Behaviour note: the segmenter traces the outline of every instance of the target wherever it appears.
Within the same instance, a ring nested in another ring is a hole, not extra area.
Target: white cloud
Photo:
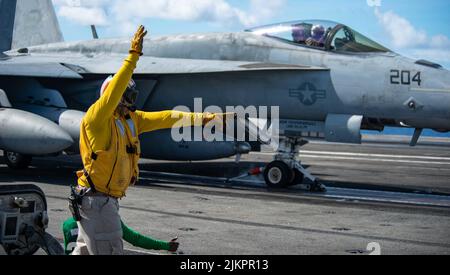
[[[150,18],[215,23],[228,26],[231,25],[237,25],[247,27],[255,25],[274,16],[284,4],[287,0],[250,0],[249,10],[244,10],[230,4],[228,0],[130,0],[126,1],[120,0],[52,0],[57,7],[58,15],[65,17],[76,23],[84,25],[88,25],[92,24],[117,26],[118,30],[121,34],[129,34],[133,31],[137,22]]]
[[[405,50],[404,54],[410,57],[410,58],[419,59],[423,59],[435,62],[447,68],[450,68],[450,50],[446,49],[434,49],[430,48],[432,49],[417,49]]]
[[[99,8],[74,7],[62,6],[58,11],[58,15],[65,17],[72,21],[82,25],[93,25],[102,26],[107,25],[108,20],[106,15],[103,9]]]
[[[245,18],[248,18],[247,21],[243,20],[243,25],[247,27],[254,26],[261,23],[261,22],[269,19],[273,17],[285,4],[286,0],[251,0],[250,13],[244,14]]]
[[[76,7],[89,7],[87,8],[94,7],[100,7],[105,5],[109,3],[111,1],[107,0],[52,0],[53,4],[57,6]]]
[[[380,0],[367,0],[367,2],[368,6],[373,7],[380,7],[382,3],[382,1]]]
[[[128,1],[115,1],[112,8],[115,15],[122,20],[126,20],[138,17],[139,18],[156,18],[176,20],[199,21],[217,21],[221,22],[237,16],[237,10],[232,7],[226,2],[222,0],[150,0],[130,0]]]
[[[122,1],[115,1],[112,7],[112,11],[119,22],[129,22],[134,20],[150,18],[155,18],[196,22],[202,22],[217,23],[223,25],[238,25],[246,27],[255,25],[274,16],[284,4],[286,0],[250,0],[250,9],[246,11],[231,5],[228,1],[224,0],[130,0],[126,2]]]
[[[376,9],[375,8],[375,13],[379,21],[388,35],[389,35],[393,43],[393,45],[399,48],[413,47],[425,44],[427,41],[427,35],[425,31],[421,30],[416,30],[412,24],[407,20],[391,11],[383,13]]]
[[[384,12],[380,12],[378,8],[375,9],[375,14],[383,28],[391,40],[392,44],[397,50],[402,52],[413,58],[422,59],[428,59],[428,60],[440,63],[450,63],[450,39],[444,35],[429,36],[424,30],[417,29],[411,22],[392,11]]]
[[[93,25],[104,26],[108,24],[108,19],[105,7],[109,1],[105,0],[53,0],[53,4],[57,7],[57,14],[70,20],[71,21],[84,26],[87,25]]]
[[[444,35],[436,35],[438,36],[433,36],[431,39],[431,46],[433,47],[446,48],[450,47],[450,42],[449,38]]]

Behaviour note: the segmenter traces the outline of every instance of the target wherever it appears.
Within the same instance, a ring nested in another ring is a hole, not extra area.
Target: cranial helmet
[[[306,30],[305,26],[301,25],[302,24],[292,25],[292,35],[294,42],[302,42],[307,40],[310,36],[309,31]]]
[[[136,102],[139,92],[136,88],[136,84],[134,80],[132,79],[131,79],[127,86],[126,90],[123,95],[122,100],[120,104],[123,105],[129,109],[133,112],[136,111],[136,105],[135,107]],[[103,83],[100,92],[100,96],[102,96],[105,92],[110,83],[113,79],[113,76],[109,76]]]
[[[324,34],[325,34],[325,30],[324,26],[320,25],[314,25],[311,30],[311,34],[313,38],[317,40],[323,38]]]

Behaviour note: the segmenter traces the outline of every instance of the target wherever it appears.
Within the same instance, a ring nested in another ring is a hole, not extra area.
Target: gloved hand
[[[208,123],[216,118],[216,114],[206,113],[203,114],[203,119],[202,124],[204,125],[208,124]]]
[[[177,237],[173,239],[169,242],[169,252],[172,252],[173,253],[177,251],[179,246],[179,245],[178,241],[177,243],[178,237]]]
[[[137,53],[142,56],[143,55],[142,50],[143,52],[143,41],[145,36],[147,35],[147,31],[146,31],[144,26],[141,25],[135,34],[132,40],[131,41],[131,47],[129,52],[132,53]]]

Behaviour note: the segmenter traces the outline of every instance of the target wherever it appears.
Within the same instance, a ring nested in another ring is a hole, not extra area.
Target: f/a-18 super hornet
[[[423,129],[427,128],[442,132],[450,131],[450,72],[439,65],[425,60],[411,60],[393,52],[345,25],[327,21],[307,20],[266,26],[235,33],[208,33],[165,36],[146,39],[144,53],[135,72],[134,78],[140,91],[138,107],[146,111],[168,110],[180,105],[194,109],[194,98],[201,98],[205,106],[217,106],[226,111],[226,106],[279,106],[280,145],[275,160],[265,168],[265,178],[268,186],[286,186],[300,183],[306,177],[315,183],[317,179],[302,167],[298,159],[300,146],[309,138],[322,138],[330,142],[347,143],[361,143],[361,129],[382,130],[387,126],[416,128],[411,144],[416,145]],[[7,162],[11,167],[23,167],[29,164],[30,156],[52,154],[62,152],[76,152],[80,121],[88,107],[98,98],[100,87],[105,78],[117,71],[128,51],[129,39],[95,39],[87,41],[63,42],[51,0],[0,0],[1,17],[0,64],[0,148],[4,150]],[[142,157],[167,160],[210,160],[242,154],[257,148],[244,141],[203,142],[174,142],[170,130],[147,134],[142,137]]]

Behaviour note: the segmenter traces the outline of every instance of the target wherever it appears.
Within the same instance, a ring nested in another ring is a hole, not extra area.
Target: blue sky
[[[425,1],[421,0],[126,0],[54,0],[64,37],[68,41],[90,39],[91,35],[88,24],[96,22],[100,36],[104,38],[111,37],[130,36],[137,24],[142,23],[150,29],[152,35],[160,35],[181,33],[239,31],[252,26],[302,19],[325,19],[344,23],[395,51],[410,57],[428,59],[450,68],[450,1],[446,0]]]

